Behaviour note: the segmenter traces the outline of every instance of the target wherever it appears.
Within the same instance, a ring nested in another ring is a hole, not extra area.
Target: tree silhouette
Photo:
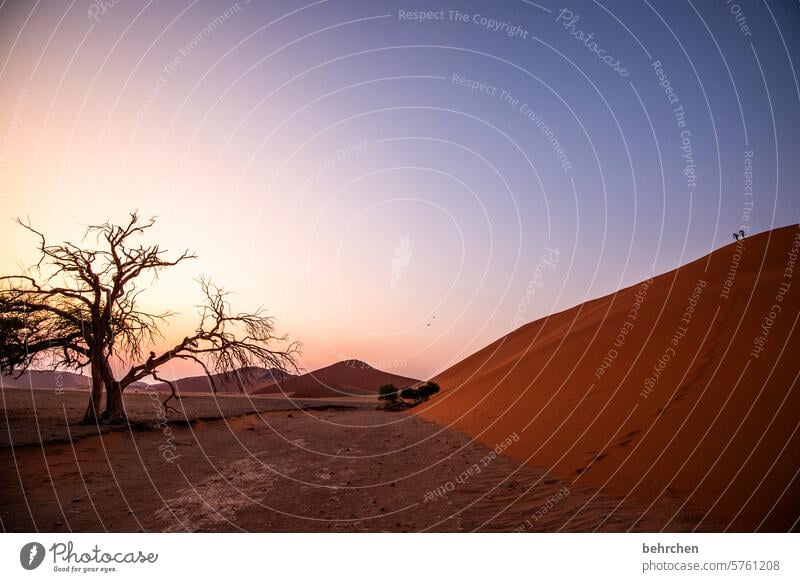
[[[412,401],[419,401],[419,393],[417,389],[410,387],[405,387],[400,393],[401,398]]]
[[[397,404],[399,397],[399,389],[392,383],[383,385],[379,389],[379,399],[385,402],[387,406],[391,406]]]
[[[216,392],[213,372],[229,374],[242,367],[256,365],[283,370],[296,369],[295,358],[300,344],[275,335],[274,320],[260,309],[254,313],[232,313],[227,298],[229,293],[204,278],[199,281],[206,302],[200,306],[200,320],[194,332],[159,354],[151,350],[144,359],[146,349],[163,339],[160,328],[173,313],[154,314],[140,308],[138,301],[143,289],[135,284],[145,275],[158,276],[161,271],[197,257],[187,250],[171,259],[158,245],[135,244],[134,240],[144,235],[156,223],[154,218],[143,220],[134,211],[124,225],[107,223],[87,227],[80,245],[69,242],[49,245],[44,234],[20,220],[16,222],[38,238],[39,261],[23,274],[0,277],[0,370],[4,373],[22,372],[31,366],[48,358],[50,366],[90,371],[92,385],[84,422],[124,422],[126,418],[122,396],[126,386],[148,377],[163,381],[158,372],[159,368],[173,359],[192,361],[201,366]],[[111,361],[119,361],[127,370],[119,379],[114,376]],[[104,413],[99,413],[103,393],[106,401]]]
[[[437,383],[432,381],[429,381],[419,387],[418,390],[419,397],[422,401],[426,401],[432,396],[436,394],[440,391],[440,387]]]

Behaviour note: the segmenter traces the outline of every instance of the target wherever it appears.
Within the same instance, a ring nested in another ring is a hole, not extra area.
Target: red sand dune
[[[393,374],[379,370],[359,360],[345,360],[300,376],[295,377],[283,382],[278,386],[271,386],[257,390],[255,394],[264,394],[285,392],[296,398],[327,398],[327,397],[376,395],[380,386],[385,384],[392,383],[399,387],[405,387],[415,384],[418,380]]]
[[[796,385],[800,367],[800,333],[796,328],[800,314],[799,227],[791,226],[747,238],[742,244],[730,244],[701,259],[651,280],[525,325],[455,365],[434,379],[442,385],[441,395],[414,412],[495,445],[516,432],[521,438],[506,452],[513,457],[571,479],[576,484],[591,485],[640,503],[646,509],[656,500],[695,515],[699,529],[778,530],[798,529],[800,510],[800,388]]]

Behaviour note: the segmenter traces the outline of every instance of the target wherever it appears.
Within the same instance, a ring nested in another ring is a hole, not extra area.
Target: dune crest
[[[797,387],[800,334],[796,327],[800,309],[800,283],[796,264],[800,241],[800,228],[791,226],[746,238],[663,275],[523,326],[435,377],[443,390],[439,397],[417,410],[423,417],[462,431],[489,445],[515,432],[521,438],[506,451],[512,457],[569,479],[576,485],[588,485],[641,503],[645,513],[657,503],[670,502],[677,513],[689,511],[697,516],[696,528],[750,531],[797,529],[800,512],[800,435],[797,430],[800,393]]]

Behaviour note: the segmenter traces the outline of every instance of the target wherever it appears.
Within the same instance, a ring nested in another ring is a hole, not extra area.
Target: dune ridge
[[[797,388],[800,335],[796,326],[800,310],[800,282],[793,281],[800,242],[799,226],[789,226],[746,238],[670,272],[522,326],[435,377],[443,393],[417,411],[423,417],[464,432],[489,445],[516,433],[521,437],[505,453],[518,460],[570,479],[575,485],[589,485],[643,504],[643,516],[657,503],[671,503],[677,513],[692,511],[697,529],[745,531],[785,531],[798,528],[800,513],[800,433],[800,392]]]

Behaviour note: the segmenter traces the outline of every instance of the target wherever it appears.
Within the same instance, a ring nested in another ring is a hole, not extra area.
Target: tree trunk
[[[123,393],[119,382],[114,381],[106,385],[106,408],[102,418],[104,422],[111,423],[123,423],[127,421],[126,415],[123,402]]]
[[[104,361],[102,366],[106,395],[106,407],[102,417],[103,421],[109,423],[122,423],[127,422],[127,418],[123,401],[123,390],[119,382],[114,378],[113,373],[107,361]]]
[[[100,362],[94,357],[91,362],[91,371],[92,385],[89,402],[83,419],[83,423],[88,424],[96,424],[100,419],[100,408],[104,388],[104,384]]]

